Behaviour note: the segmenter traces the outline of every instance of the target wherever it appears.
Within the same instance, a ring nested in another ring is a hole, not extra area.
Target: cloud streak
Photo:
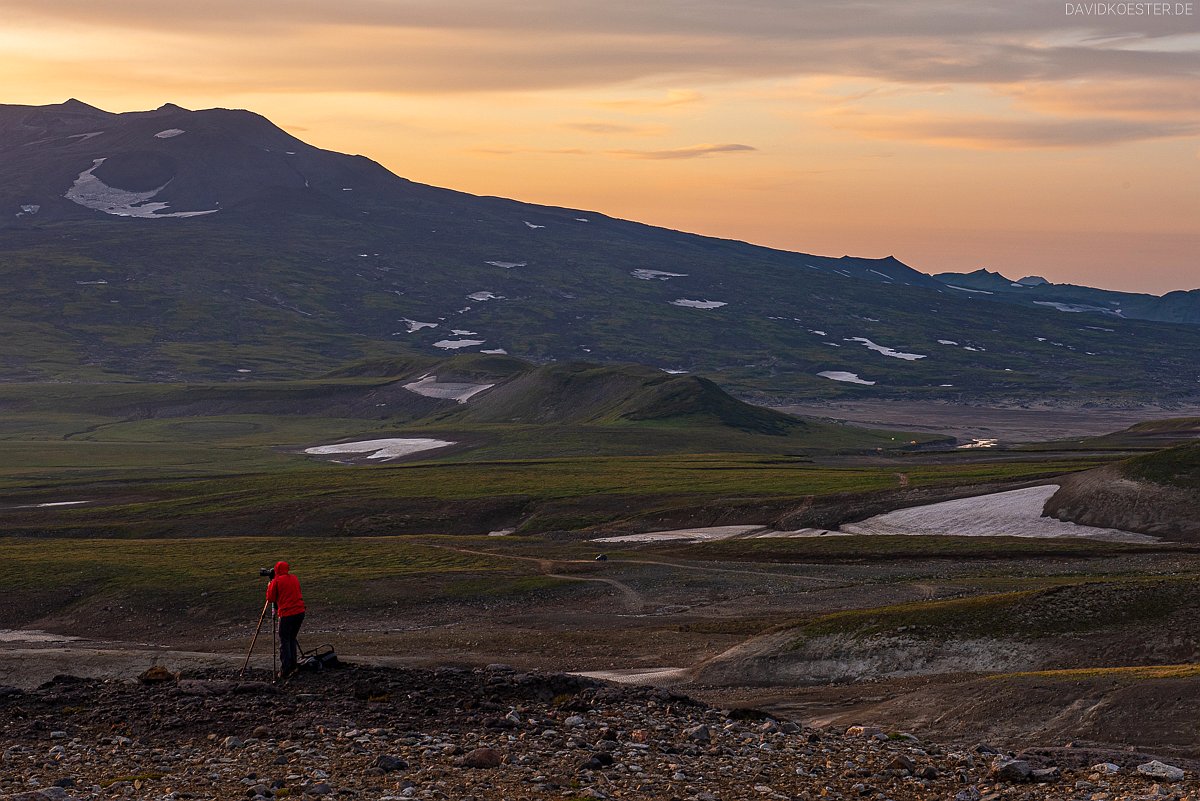
[[[614,155],[630,158],[656,160],[679,160],[701,158],[714,155],[754,152],[759,149],[749,145],[734,143],[726,144],[700,144],[670,149],[654,150],[622,150],[610,151]]]
[[[906,140],[959,147],[989,149],[1062,149],[1097,147],[1145,140],[1183,138],[1200,135],[1200,121],[1147,121],[1095,118],[1069,119],[1016,119],[986,115],[938,115],[917,113],[902,115],[881,115],[850,112],[831,115],[835,125],[843,129],[885,140]]]

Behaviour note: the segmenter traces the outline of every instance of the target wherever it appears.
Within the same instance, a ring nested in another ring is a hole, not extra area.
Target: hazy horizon
[[[404,178],[475,193],[585,209],[672,228],[812,253],[898,258],[923,272],[990,270],[1108,288],[1159,293],[1200,287],[1195,260],[1200,233],[1200,20],[1195,13],[1125,17],[1067,12],[1063,3],[1023,0],[992,9],[936,0],[846,3],[759,1],[730,7],[710,1],[594,5],[565,0],[529,0],[519,5],[467,0],[449,10],[426,0],[383,3],[349,0],[334,11],[313,2],[216,3],[183,8],[132,0],[116,8],[69,0],[50,6],[28,0],[0,0],[7,22],[0,36],[0,65],[10,77],[4,102],[43,105],[74,97],[110,111],[142,110],[171,102],[190,108],[237,107],[255,110],[315,146],[370,156]]]

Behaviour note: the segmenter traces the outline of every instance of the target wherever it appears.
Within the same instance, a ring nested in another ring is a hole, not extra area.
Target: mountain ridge
[[[485,197],[414,183],[370,160],[310,147],[252,111],[187,111],[167,104],[154,111],[116,114],[68,103],[52,107],[0,106],[0,299],[10,311],[0,349],[0,380],[247,380],[309,377],[364,359],[500,350],[536,362],[584,360],[641,363],[657,369],[703,373],[747,398],[780,399],[834,395],[966,399],[1071,396],[1103,401],[1170,400],[1197,396],[1196,364],[1186,355],[1200,347],[1200,327],[1123,320],[1090,328],[1081,317],[1046,307],[981,302],[989,296],[955,290],[896,259],[816,256],[675,231],[592,212]]]

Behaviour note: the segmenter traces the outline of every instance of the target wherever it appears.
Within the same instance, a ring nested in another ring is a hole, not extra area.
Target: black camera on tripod
[[[275,571],[274,567],[269,568],[259,568],[259,575],[262,577],[266,577],[272,580],[275,578]]]

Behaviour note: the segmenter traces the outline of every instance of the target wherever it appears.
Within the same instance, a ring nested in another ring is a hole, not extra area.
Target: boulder
[[[1138,765],[1136,771],[1141,775],[1173,782],[1180,781],[1185,777],[1185,772],[1179,768],[1162,762],[1158,760]]]
[[[503,756],[496,750],[486,747],[481,747],[471,751],[456,760],[456,764],[462,767],[483,769],[499,767],[503,761]]]
[[[995,780],[1010,782],[1023,782],[1028,781],[1032,778],[1033,769],[1029,762],[1021,760],[1016,760],[1001,756],[996,758],[991,767],[991,775]]]
[[[391,755],[381,754],[373,761],[372,765],[385,773],[408,769],[409,763],[405,760]]]

